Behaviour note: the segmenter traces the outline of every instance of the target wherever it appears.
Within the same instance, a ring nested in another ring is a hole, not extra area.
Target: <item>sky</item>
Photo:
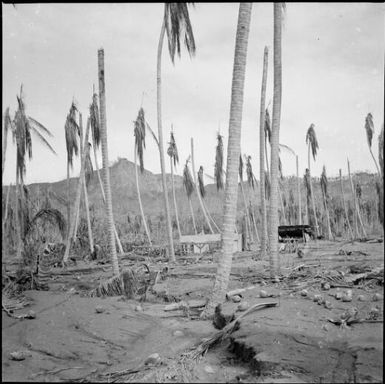
[[[98,88],[97,67],[97,50],[105,48],[106,111],[109,159],[111,164],[119,158],[134,159],[133,123],[142,104],[149,125],[157,132],[156,107],[156,75],[157,51],[164,5],[160,3],[76,4],[2,4],[3,18],[3,113],[8,106],[12,117],[17,107],[16,97],[22,83],[27,113],[50,130],[55,137],[48,139],[58,154],[53,155],[33,137],[33,159],[27,162],[26,183],[59,181],[66,178],[66,156],[64,125],[72,99],[76,101],[85,123],[94,83]],[[282,105],[280,142],[292,148],[299,155],[299,172],[302,177],[307,166],[306,130],[314,123],[319,145],[316,161],[311,163],[312,176],[320,176],[324,164],[329,177],[337,176],[340,168],[346,174],[348,156],[352,171],[377,171],[369,152],[364,127],[365,117],[369,111],[374,117],[375,135],[373,142],[374,157],[378,158],[378,136],[384,120],[384,3],[287,3],[282,40]],[[176,58],[173,66],[165,41],[162,58],[162,106],[164,146],[166,150],[172,124],[181,162],[175,172],[182,176],[183,166],[190,152],[190,138],[194,138],[196,168],[202,165],[206,174],[213,175],[217,131],[222,134],[227,147],[233,59],[239,3],[197,3],[189,10],[197,48],[195,57],[191,58],[183,47],[181,58]],[[248,47],[241,140],[242,154],[251,155],[254,173],[259,180],[259,112],[264,46],[269,48],[267,99],[271,115],[273,88],[273,3],[253,3]],[[146,135],[145,168],[160,174],[159,153],[151,135]],[[9,136],[3,184],[15,183],[16,154]],[[284,176],[295,174],[295,157],[281,150]],[[79,175],[80,164],[76,159],[71,176]],[[170,172],[168,158],[166,171]],[[214,182],[206,177],[205,183]]]

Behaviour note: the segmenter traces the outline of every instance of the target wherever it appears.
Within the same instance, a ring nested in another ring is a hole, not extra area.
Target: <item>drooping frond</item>
[[[371,113],[368,113],[365,119],[365,127],[367,139],[369,147],[370,149],[372,145],[372,140],[374,133],[374,128],[373,117]]]
[[[51,224],[59,226],[58,227],[62,237],[65,238],[66,234],[66,223],[65,219],[63,215],[59,210],[50,208],[48,209],[42,209],[36,213],[36,214],[30,222],[27,231],[29,231],[36,222],[40,219],[49,221]]]
[[[76,121],[76,115],[77,109],[76,105],[73,101],[66,119],[65,127],[65,134],[67,154],[67,160],[72,170],[73,167],[73,155],[78,156],[79,152],[78,140],[80,136],[80,130],[79,126]]]
[[[93,167],[90,154],[91,149],[91,145],[89,142],[86,149],[85,168],[85,176],[86,186],[88,186],[93,174]]]
[[[169,146],[167,152],[168,155],[173,159],[174,165],[175,167],[177,163],[179,163],[178,149],[177,148],[173,132],[171,130],[170,135],[170,139]]]
[[[267,138],[269,143],[271,143],[271,136],[272,132],[271,127],[271,122],[268,108],[266,108],[265,115],[265,123],[264,125],[265,139]]]
[[[205,196],[205,188],[203,178],[203,168],[201,165],[198,172],[198,180],[200,193],[203,199]]]
[[[190,56],[194,56],[196,50],[195,41],[191,24],[189,15],[188,4],[194,5],[191,3],[165,3],[164,19],[168,42],[169,53],[173,64],[174,64],[175,54],[176,52],[180,58],[181,50],[181,39],[182,39]]]
[[[379,161],[382,177],[384,177],[384,123],[382,126],[381,132],[378,139]]]
[[[255,177],[253,173],[251,162],[251,156],[245,156],[246,162],[246,173],[249,186],[251,186],[254,190],[255,186]]]
[[[239,177],[241,182],[243,182],[243,162],[241,154],[240,153],[239,160]]]
[[[288,146],[283,144],[279,144],[279,146],[280,150],[281,148],[286,150],[294,156],[296,156],[296,154],[294,150]]]
[[[32,128],[31,132],[34,133],[41,143],[45,145],[52,153],[56,155],[57,154],[56,152],[49,143],[39,131],[32,125],[29,126]],[[34,124],[39,124],[38,126],[39,128],[43,127],[42,125],[35,120],[31,118],[28,118],[29,122],[33,121],[31,122]],[[49,134],[52,138],[54,136],[45,128],[45,129]]]
[[[144,154],[145,143],[146,125],[144,112],[143,108],[140,108],[138,114],[137,118],[135,122],[134,134],[135,138],[135,149],[137,152],[139,158],[140,168],[141,173],[145,172],[144,171],[143,152]]]
[[[217,140],[216,153],[215,160],[214,175],[216,183],[217,188],[217,192],[218,191],[223,188],[223,136],[221,136],[218,131],[217,136]]]
[[[323,169],[321,174],[320,183],[322,192],[326,199],[327,197],[328,199],[328,180],[326,174],[326,168],[324,164]]]
[[[280,156],[278,158],[278,161],[279,159],[278,164],[279,176],[282,181],[283,179],[282,164],[282,162]]]
[[[92,102],[89,107],[90,111],[90,117],[91,131],[93,139],[94,144],[96,148],[95,149],[99,148],[100,142],[100,125],[99,112],[97,95],[95,92],[93,95]]]
[[[313,159],[315,160],[317,153],[317,149],[318,151],[319,147],[315,131],[315,127],[314,124],[311,124],[307,132],[306,137],[306,144],[308,144],[310,143]]]
[[[193,181],[192,176],[189,169],[188,164],[190,157],[186,160],[186,161],[183,173],[183,184],[185,188],[188,198],[190,198],[194,190],[194,185]]]
[[[265,179],[265,197],[268,201],[270,198],[271,193],[271,189],[269,173],[265,170],[264,172],[265,174],[264,181]]]

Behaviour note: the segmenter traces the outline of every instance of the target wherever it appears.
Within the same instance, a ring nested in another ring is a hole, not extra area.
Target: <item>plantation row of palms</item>
[[[223,218],[221,227],[214,221],[205,202],[204,168],[195,169],[194,142],[191,137],[191,151],[185,163],[183,173],[183,183],[189,203],[194,232],[198,233],[191,197],[195,189],[205,224],[209,231],[222,233],[222,254],[220,258],[212,295],[202,317],[211,315],[216,304],[222,301],[229,281],[233,251],[234,232],[236,228],[238,186],[242,195],[245,221],[250,240],[259,242],[262,257],[269,256],[271,277],[276,277],[280,272],[280,262],[278,248],[278,228],[280,219],[282,224],[293,223],[293,218],[297,217],[297,224],[302,224],[302,214],[301,193],[297,154],[289,147],[279,143],[281,112],[282,82],[282,19],[286,9],[284,3],[274,3],[274,44],[273,55],[274,67],[273,78],[274,90],[271,122],[269,110],[265,105],[269,48],[264,49],[260,108],[259,141],[259,172],[260,216],[251,202],[257,183],[252,169],[251,156],[241,156],[241,134],[244,86],[252,3],[240,3],[237,26],[233,70],[227,151],[226,172],[224,168],[223,149],[223,138],[218,132],[215,161],[214,178],[218,191],[224,188]],[[72,102],[65,123],[65,133],[67,153],[67,214],[66,247],[63,262],[67,263],[80,221],[79,213],[82,196],[86,210],[89,246],[91,253],[95,253],[87,189],[93,169],[89,148],[93,147],[95,166],[107,219],[108,248],[113,267],[114,276],[119,276],[120,272],[117,249],[122,253],[123,249],[113,216],[107,145],[107,130],[104,49],[99,49],[98,54],[99,96],[94,90],[84,132],[82,114],[77,109],[76,103]],[[189,16],[189,3],[165,3],[157,55],[157,136],[146,121],[144,109],[140,107],[134,125],[135,144],[134,157],[137,193],[141,216],[148,243],[154,244],[141,200],[138,170],[143,174],[146,131],[150,133],[158,146],[161,166],[163,198],[168,245],[168,256],[171,263],[176,261],[166,173],[162,119],[162,88],[161,63],[162,51],[166,34],[171,61],[175,64],[175,54],[181,55],[181,39],[191,57],[195,55],[196,46]],[[15,211],[17,240],[17,258],[22,256],[26,233],[24,176],[26,172],[26,153],[32,158],[32,132],[55,154],[45,136],[53,136],[44,126],[26,114],[21,88],[15,119],[10,119],[9,108],[5,112],[3,131],[3,173],[5,160],[7,131],[11,130],[17,148],[16,199]],[[315,162],[319,147],[314,124],[311,124],[306,133],[305,141],[308,147],[308,167],[305,171],[304,182],[306,189],[306,222],[314,226],[320,236],[320,221],[326,216],[326,232],[329,239],[333,238],[332,223],[336,223],[335,214],[330,212],[336,205],[330,200],[326,170],[324,166],[320,180],[323,216],[318,217],[311,171],[311,154]],[[288,205],[282,180],[282,165],[279,154],[281,150],[288,150],[296,159],[297,205],[296,209],[292,190]],[[349,223],[354,222],[356,238],[359,233],[359,224],[362,236],[366,237],[357,191],[350,173],[350,166],[348,161],[348,170],[354,204],[349,216],[341,183],[345,222],[353,239],[353,231]],[[167,154],[170,159],[171,183],[176,224],[179,238],[183,235],[183,229],[179,220],[174,181],[174,168],[180,160],[175,138],[175,132],[171,130]],[[371,149],[374,132],[373,116],[368,114],[365,124],[369,148],[381,179],[377,186],[379,197],[383,196],[383,158],[379,158],[380,168],[377,163]],[[80,155],[80,174],[76,191],[74,210],[71,216],[70,189],[70,172],[73,166],[74,157]],[[96,152],[101,145],[103,170],[100,176]],[[383,126],[379,141],[380,157],[383,150]],[[244,188],[243,176],[246,170],[248,188]],[[260,233],[256,226],[260,221],[261,227]],[[91,130],[92,144],[88,142]],[[192,173],[189,167],[190,160]]]

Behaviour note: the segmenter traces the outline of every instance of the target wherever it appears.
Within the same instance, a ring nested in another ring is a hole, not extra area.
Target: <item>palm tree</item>
[[[384,123],[382,126],[381,132],[378,139],[379,162],[381,173],[381,177],[380,182],[376,182],[376,188],[379,200],[378,205],[378,214],[381,225],[384,226]]]
[[[136,183],[139,205],[143,223],[148,240],[150,245],[152,245],[152,242],[144,214],[141,198],[138,175],[137,156],[139,157],[140,169],[142,175],[144,171],[143,153],[145,146],[145,141],[146,125],[144,112],[143,108],[140,108],[135,124],[134,132],[135,140],[134,156],[135,170]]]
[[[4,121],[2,135],[2,176],[3,178],[6,155],[7,143],[7,138],[9,129],[14,130],[13,125],[9,112],[9,107],[7,107],[7,108],[4,115]]]
[[[17,149],[16,170],[16,208],[15,212],[16,216],[17,244],[17,259],[20,259],[21,255],[25,230],[23,221],[20,216],[24,217],[25,210],[24,201],[24,177],[26,173],[26,168],[25,157],[27,152],[30,161],[32,158],[32,142],[31,133],[33,133],[52,153],[57,154],[44,136],[45,135],[52,137],[52,135],[49,130],[40,123],[31,117],[26,115],[23,97],[23,88],[21,85],[20,96],[17,96],[18,108],[15,114],[13,125],[14,126],[13,135],[13,139],[16,144]]]
[[[342,172],[340,168],[339,171],[339,175],[341,194],[344,209],[345,217],[345,218],[347,225],[351,238],[352,242],[354,239],[354,237],[352,229],[350,224],[347,207],[346,204],[345,196],[343,186],[342,176]]]
[[[249,194],[249,199],[248,214],[253,224],[254,231],[257,238],[258,243],[260,241],[259,236],[253,211],[253,208],[251,202],[250,195],[250,191],[251,187],[254,191],[256,183],[256,179],[253,173],[251,161],[251,156],[246,156],[245,154],[246,166],[246,173],[248,182]]]
[[[162,50],[165,33],[167,33],[168,47],[173,65],[176,51],[180,57],[181,49],[181,45],[180,40],[183,36],[185,45],[190,56],[195,54],[195,42],[189,16],[188,3],[165,3],[164,13],[158,46],[157,59],[157,110],[158,132],[158,136],[162,177],[162,183],[167,223],[167,229],[169,244],[169,256],[172,262],[175,262],[175,258],[172,231],[166,179],[165,165],[163,143],[162,118],[162,113],[161,108],[162,104],[161,93],[161,64]]]
[[[279,192],[278,188],[279,156],[279,136],[281,112],[282,78],[281,45],[282,25],[282,14],[285,3],[274,3],[274,82],[273,105],[271,144],[271,191],[268,229],[270,252],[270,273],[272,278],[280,272],[280,263],[278,249],[278,226],[279,222],[278,211],[278,196]]]
[[[347,159],[348,171],[349,178],[352,192],[354,205],[355,209],[355,214],[358,219],[360,223],[361,228],[364,238],[368,237],[367,236],[366,233],[361,217],[360,210],[358,205],[357,198],[353,182],[353,179],[350,172],[350,166],[349,159]],[[358,230],[357,233],[358,235]]]
[[[106,197],[106,213],[108,221],[108,227],[109,249],[111,256],[114,276],[119,276],[119,267],[115,244],[114,222],[113,215],[109,168],[108,155],[107,136],[106,113],[105,84],[104,57],[104,49],[98,49],[98,66],[99,88],[100,112],[100,129],[102,150],[104,185],[104,189]]]
[[[319,236],[319,230],[317,216],[316,212],[314,196],[311,177],[310,168],[310,148],[311,150],[314,162],[317,154],[317,151],[319,147],[314,127],[314,123],[313,125],[312,123],[308,129],[306,136],[306,143],[308,146],[308,166],[310,177],[310,190],[312,205],[313,212],[316,229],[317,236]]]
[[[229,279],[232,261],[234,234],[234,230],[236,219],[236,212],[238,189],[238,172],[240,149],[244,87],[246,66],[247,50],[251,15],[252,3],[240,3],[236,36],[234,59],[231,96],[229,129],[227,157],[226,185],[225,192],[224,213],[222,243],[222,250],[223,254],[218,263],[218,267],[212,294],[207,305],[202,313],[203,318],[211,317],[217,304],[223,302]]]
[[[326,213],[327,222],[328,234],[328,239],[332,241],[333,237],[331,230],[330,218],[328,206],[327,202],[328,202],[329,197],[327,189],[328,185],[328,180],[326,174],[326,169],[324,165],[323,168],[320,180],[321,189],[323,200],[324,205]]]
[[[264,259],[266,255],[267,245],[267,223],[266,212],[265,179],[265,175],[264,154],[266,146],[266,136],[265,132],[266,120],[266,114],[267,108],[265,111],[266,87],[267,80],[268,58],[268,47],[265,45],[264,52],[263,70],[261,91],[260,114],[260,128],[259,132],[260,160],[260,187],[261,209],[262,232],[261,239],[261,258]]]
[[[194,190],[194,186],[192,177],[190,171],[188,167],[188,163],[190,159],[190,156],[186,161],[183,173],[183,184],[185,188],[188,200],[194,229],[195,234],[197,234],[197,230],[195,220],[192,204],[191,200],[191,196]]]
[[[242,155],[240,155],[239,158],[239,166],[238,171],[240,182],[241,191],[244,203],[245,209],[246,229],[246,233],[248,238],[249,237],[251,242],[255,242],[254,241],[251,229],[251,224],[249,219],[248,210],[248,206],[247,204],[243,186],[243,164]]]
[[[210,223],[208,216],[204,207],[201,195],[201,191],[199,189],[199,183],[198,185],[197,180],[196,176],[197,174],[195,171],[194,152],[194,147],[193,138],[191,138],[191,160],[193,177],[199,202],[206,222],[208,226],[211,233],[213,234],[214,232]]]
[[[73,101],[66,119],[65,128],[64,126],[65,133],[67,156],[67,223],[70,223],[70,207],[71,203],[70,194],[70,169],[73,169],[73,155],[78,156],[79,149],[78,146],[78,138],[80,135],[80,131],[79,126],[76,121],[76,116],[77,108],[75,102]],[[69,224],[67,227],[67,232],[69,229]],[[67,237],[67,239],[69,235],[69,231]]]
[[[373,117],[371,113],[368,113],[365,119],[365,127],[368,144],[370,153],[372,157],[379,175],[381,174],[379,167],[375,158],[372,151],[372,139],[374,134],[374,130]]]
[[[105,206],[106,202],[105,195],[103,185],[100,174],[97,156],[96,152],[100,145],[100,125],[99,110],[97,98],[98,98],[97,93],[93,90],[92,102],[89,107],[90,111],[90,117],[91,129],[93,148],[94,158],[96,170],[97,175],[101,191],[103,203]],[[115,225],[114,226],[114,231],[116,240],[120,253],[124,253]]]
[[[176,219],[177,227],[179,238],[181,237],[181,232],[178,214],[178,213],[175,190],[174,175],[174,167],[179,161],[178,151],[175,140],[173,131],[171,129],[170,135],[170,139],[169,146],[167,152],[170,158],[171,177],[172,181],[172,189],[174,205]]]

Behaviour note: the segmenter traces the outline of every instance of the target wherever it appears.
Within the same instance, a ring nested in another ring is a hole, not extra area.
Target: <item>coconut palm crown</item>
[[[314,124],[311,124],[306,134],[306,144],[310,144],[311,149],[313,158],[315,160],[317,153],[317,149],[318,151],[319,147],[315,131],[315,127]]]
[[[174,165],[175,167],[179,160],[178,151],[175,140],[173,131],[171,131],[170,134],[170,142],[168,143],[169,145],[167,152],[168,155],[173,159]]]
[[[78,140],[80,136],[80,130],[79,126],[76,121],[76,116],[77,108],[75,102],[73,101],[66,119],[65,128],[65,134],[67,154],[67,160],[72,170],[73,168],[73,155],[78,156],[79,151]]]
[[[199,190],[201,195],[204,199],[206,193],[203,178],[203,173],[204,171],[202,166],[201,165],[198,172],[198,176]]]
[[[194,3],[165,3],[165,13],[164,17],[170,56],[173,64],[174,64],[175,54],[176,52],[180,58],[181,52],[181,38],[183,38],[184,43],[190,56],[194,56],[196,51],[195,41],[189,15],[188,6],[189,4],[194,5]]]
[[[144,166],[143,155],[145,147],[145,143],[146,125],[144,112],[143,108],[140,108],[136,121],[134,122],[135,126],[134,130],[135,142],[135,147],[139,158],[140,168],[141,173],[145,172],[144,171]]]
[[[194,185],[193,181],[192,176],[188,167],[188,163],[190,159],[190,156],[186,161],[184,168],[183,175],[183,184],[185,188],[188,198],[190,198],[194,190]]]

